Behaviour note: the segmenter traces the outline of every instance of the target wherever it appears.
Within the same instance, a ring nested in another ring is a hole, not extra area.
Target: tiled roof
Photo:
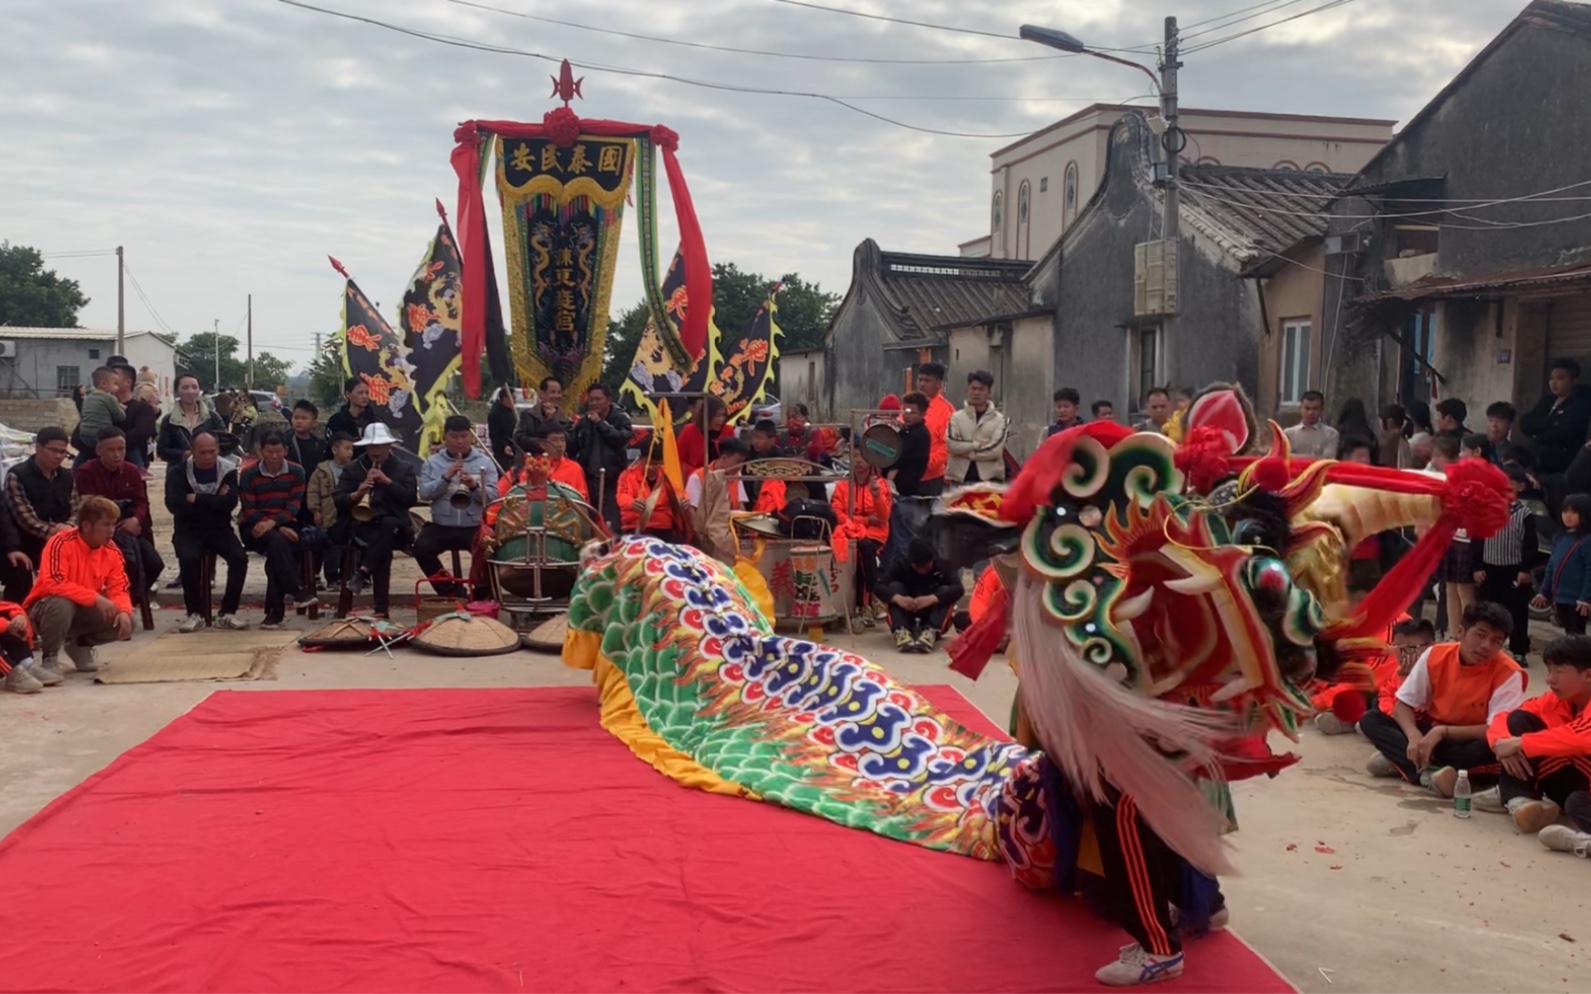
[[[1306,239],[1325,235],[1330,202],[1352,177],[1347,175],[1251,168],[1201,165],[1184,167],[1181,172],[1185,197],[1217,220],[1253,241],[1262,250],[1279,253]]]
[[[917,337],[928,337],[931,332],[1025,312],[1031,308],[1023,279],[1033,264],[1029,261],[880,252],[877,276],[881,285],[904,315],[903,330]]]
[[[1579,263],[1459,276],[1428,276],[1396,290],[1359,297],[1361,301],[1398,299],[1414,300],[1438,297],[1480,296],[1498,290],[1520,290],[1591,283],[1591,263]]]
[[[118,333],[113,329],[19,327],[0,325],[0,339],[66,339],[86,341],[114,341]],[[129,330],[124,333],[126,338],[153,333],[146,331]]]

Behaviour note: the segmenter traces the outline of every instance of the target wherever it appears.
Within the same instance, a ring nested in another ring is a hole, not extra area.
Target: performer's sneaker
[[[1366,764],[1366,770],[1372,777],[1381,778],[1394,778],[1399,776],[1396,766],[1383,754],[1378,751],[1370,756]]]
[[[178,623],[177,630],[180,633],[194,633],[206,628],[206,622],[203,616],[199,615],[187,615]]]
[[[1118,960],[1105,966],[1096,972],[1096,980],[1105,985],[1119,987],[1142,985],[1174,979],[1183,973],[1183,956],[1181,952],[1165,957],[1149,954],[1136,942],[1123,947]]]
[[[1527,798],[1514,798],[1508,802],[1507,807],[1517,830],[1522,834],[1530,835],[1538,833],[1557,822],[1562,812],[1559,806],[1551,800],[1535,800]]]
[[[279,630],[287,627],[285,619],[283,618],[265,617],[258,626],[262,630]]]
[[[1211,915],[1206,925],[1206,932],[1221,931],[1227,928],[1230,918],[1230,909],[1224,906]],[[1184,921],[1180,908],[1173,905],[1170,909],[1170,916],[1172,924],[1184,935],[1190,935],[1194,934],[1191,923]]]
[[[243,631],[248,629],[248,623],[232,614],[224,614],[217,617],[214,627],[221,630]]]
[[[1327,711],[1315,716],[1313,723],[1320,732],[1327,735],[1338,735],[1353,732],[1356,728],[1355,724],[1343,721],[1331,712]]]
[[[1571,853],[1582,858],[1591,859],[1591,833],[1581,832],[1564,825],[1550,825],[1539,831],[1538,838],[1543,846],[1550,850]]]

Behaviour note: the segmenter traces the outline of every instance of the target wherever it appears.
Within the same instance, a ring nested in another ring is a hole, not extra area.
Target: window
[[[1031,232],[1029,227],[1031,186],[1029,182],[1024,180],[1019,187],[1018,210],[1018,227],[1015,253],[1018,258],[1026,259],[1031,258]]]
[[[1039,189],[1041,193],[1047,192],[1048,186],[1048,177],[1041,177]]]
[[[1138,385],[1137,398],[1140,404],[1146,400],[1149,392],[1162,384],[1161,355],[1161,327],[1156,325],[1151,327],[1141,329],[1136,332],[1136,342],[1138,369]]]
[[[80,366],[57,366],[57,396],[70,396],[81,383]]]
[[[1285,320],[1282,324],[1282,352],[1279,382],[1279,404],[1286,406],[1299,405],[1303,393],[1310,389],[1309,382],[1312,326],[1310,320]]]
[[[806,400],[809,405],[814,404],[816,400],[816,389],[815,360],[809,360],[807,374],[807,383]]]
[[[1078,168],[1076,163],[1070,163],[1066,168],[1063,191],[1063,220],[1069,222],[1076,212],[1078,197]]]
[[[100,349],[96,348],[90,348],[88,351],[88,358],[92,360],[96,360],[100,359]]]
[[[1029,216],[1030,196],[1030,184],[1025,180],[1021,185],[1019,189],[1018,221],[1019,225],[1024,224],[1028,221]]]
[[[991,213],[991,231],[997,233],[1001,231],[1002,225],[1002,194],[998,191],[993,194]]]

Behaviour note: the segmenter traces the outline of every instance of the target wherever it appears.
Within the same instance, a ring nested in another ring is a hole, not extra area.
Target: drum
[[[858,449],[861,458],[879,470],[886,470],[893,467],[900,459],[903,447],[898,426],[892,422],[877,422],[868,427],[863,433],[860,445]]]
[[[835,569],[832,549],[826,545],[802,545],[793,545],[789,550],[790,578],[790,620],[803,624],[823,624],[840,616],[836,595],[838,577]]]
[[[739,517],[732,520],[736,527],[758,536],[777,539],[786,537],[781,530],[777,518],[771,514],[760,514],[756,515]]]
[[[495,505],[498,510],[487,541],[494,588],[500,600],[514,599],[566,604],[580,569],[580,549],[594,536],[587,518],[591,513],[575,492],[555,482],[548,482],[546,497],[527,498],[524,486],[517,486]]]

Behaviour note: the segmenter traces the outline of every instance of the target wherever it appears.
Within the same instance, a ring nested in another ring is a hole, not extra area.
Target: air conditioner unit
[[[0,358],[15,358],[17,354],[17,344],[16,340],[10,340],[0,339]]]
[[[1178,314],[1178,244],[1173,241],[1158,240],[1135,245],[1134,302],[1134,317],[1170,316]]]
[[[1346,255],[1357,254],[1362,250],[1361,233],[1356,231],[1345,234],[1333,235],[1325,237],[1325,255]]]

